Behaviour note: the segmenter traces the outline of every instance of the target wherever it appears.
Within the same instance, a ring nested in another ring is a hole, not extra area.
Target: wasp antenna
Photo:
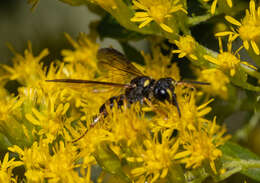
[[[47,82],[57,82],[72,83],[84,83],[89,82],[87,80],[73,79],[54,79],[52,80],[44,80]],[[92,80],[91,82],[93,82]]]
[[[71,79],[55,79],[51,80],[44,80],[47,82],[66,82],[70,80]]]
[[[206,85],[210,85],[210,83],[208,82],[192,81],[184,80],[185,81],[180,81],[176,83],[179,84],[193,84]]]
[[[89,129],[87,129],[80,137],[70,142],[73,143],[74,143],[78,141],[84,137],[87,133]]]

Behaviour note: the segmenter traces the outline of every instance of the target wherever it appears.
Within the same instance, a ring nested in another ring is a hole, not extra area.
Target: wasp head
[[[177,83],[174,79],[170,78],[162,78],[158,80],[157,80],[154,86],[153,93],[154,97],[158,100],[164,102],[162,101],[167,101],[171,103],[176,106],[180,117],[181,115],[180,110],[178,105],[175,93],[174,94],[175,87]]]
[[[154,97],[160,101],[164,101],[166,100],[170,102],[171,98],[173,97],[175,86],[175,80],[174,80],[171,78],[162,78],[158,80],[157,80],[154,86],[154,90],[153,91]]]

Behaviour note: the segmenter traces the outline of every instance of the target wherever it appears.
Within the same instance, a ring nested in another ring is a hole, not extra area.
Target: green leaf
[[[243,170],[242,169],[241,173],[255,180],[260,181],[260,168],[252,168],[245,171]]]
[[[129,178],[123,171],[123,167],[121,166],[121,162],[120,160],[114,152],[110,149],[106,143],[102,143],[101,145],[97,146],[96,153],[94,153],[96,160],[103,170],[104,170],[110,173],[111,174],[119,177],[126,182],[131,182]]]
[[[260,157],[255,154],[247,149],[240,146],[236,144],[231,142],[228,142],[221,146],[221,149],[223,153],[221,160],[223,162],[224,168],[230,169],[228,168],[232,167],[234,169],[229,171],[229,169],[225,174],[227,175],[222,175],[223,177],[226,176],[225,178],[235,173],[239,172],[255,180],[260,181]]]
[[[176,164],[175,164],[171,167],[170,167],[168,171],[169,171],[167,177],[169,181],[169,182],[180,183],[184,183],[186,182],[185,179],[183,170],[181,166]]]
[[[107,37],[116,39],[120,41],[137,40],[144,39],[145,37],[145,35],[132,31],[126,29],[119,24],[111,15],[107,14],[107,15],[103,17],[103,18],[100,22],[97,28],[97,30],[99,34],[101,39],[105,38]]]
[[[221,145],[221,149],[224,154],[229,156],[235,159],[241,159],[250,160],[248,159],[260,160],[260,157],[256,155],[256,154],[245,148],[240,146],[240,145],[237,144],[232,142],[229,142],[225,143],[222,147]]]

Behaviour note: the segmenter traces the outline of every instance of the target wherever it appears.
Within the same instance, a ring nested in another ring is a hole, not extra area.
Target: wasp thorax
[[[130,84],[134,87],[126,89],[125,94],[127,98],[127,99],[130,104],[138,101],[142,103],[143,103],[144,98],[150,99],[150,95],[152,92],[152,88],[154,84],[154,80],[149,77],[145,76],[139,76],[141,77],[137,77],[132,80],[131,80]]]
[[[159,79],[155,84],[154,87],[153,94],[155,98],[161,101],[165,101],[166,100],[171,101],[169,100],[173,97],[174,93],[174,83],[175,81],[171,78],[163,78]]]

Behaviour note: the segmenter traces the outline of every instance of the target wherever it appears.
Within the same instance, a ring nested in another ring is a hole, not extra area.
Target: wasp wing
[[[131,84],[121,84],[133,78],[131,77],[143,76],[142,72],[137,69],[123,54],[116,50],[112,48],[103,48],[98,51],[97,55],[98,63],[99,68],[107,73],[102,74],[98,78],[99,81],[88,80],[74,79],[60,79],[46,80],[47,82],[51,82],[66,83],[71,85],[65,85],[73,88],[77,88],[82,87],[81,83],[82,84],[87,87],[92,87],[95,91],[102,92],[106,92],[108,88],[116,90],[116,88],[118,89],[122,89],[132,87]],[[100,90],[101,88],[105,88],[105,90]]]
[[[46,82],[55,82],[64,83],[81,84],[85,84],[90,86],[94,86],[98,85],[107,86],[123,88],[128,88],[132,86],[129,84],[124,84],[109,82],[96,81],[90,80],[73,79],[54,79],[52,80],[46,80]]]
[[[98,54],[97,52],[98,65],[100,69],[108,73],[108,78],[109,78],[113,80],[120,81],[120,79],[124,81],[128,79],[129,80],[133,78],[133,77],[142,76],[144,75],[141,71],[136,68],[123,54],[116,50],[112,48],[101,48],[103,49],[99,49]]]

